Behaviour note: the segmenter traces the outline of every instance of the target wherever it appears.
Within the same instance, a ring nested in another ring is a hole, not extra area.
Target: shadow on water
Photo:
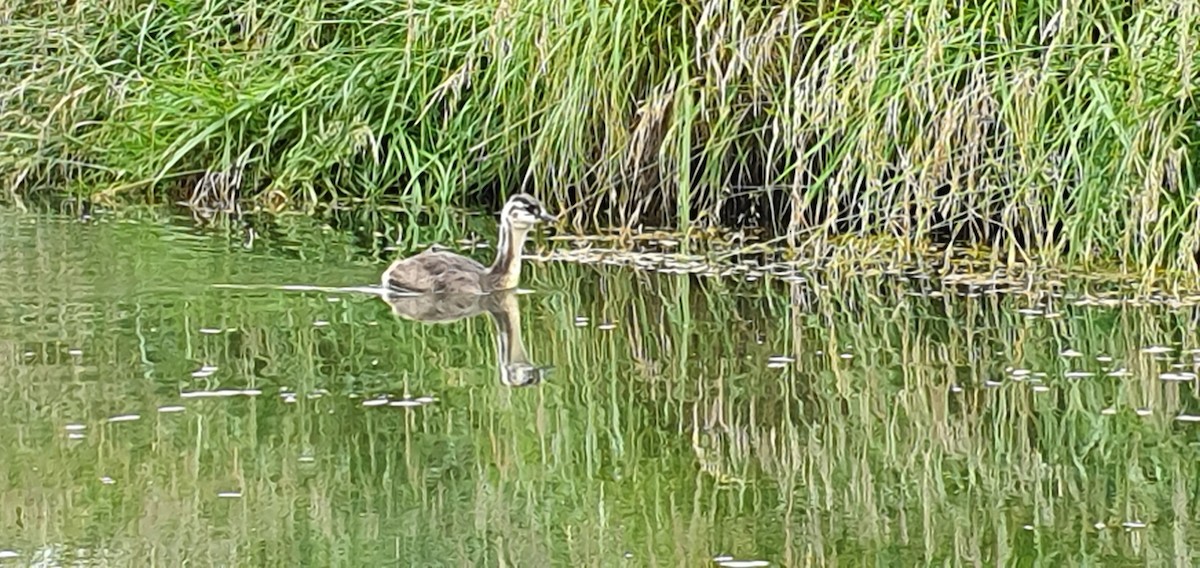
[[[88,223],[0,214],[0,538],[0,564],[322,565],[692,566],[765,562],[775,565],[1195,564],[1198,547],[1200,344],[1193,307],[1104,303],[1071,282],[1049,292],[942,286],[928,280],[882,275],[849,279],[696,276],[554,262],[530,264],[524,285],[535,293],[426,303],[388,299],[351,288],[232,289],[215,285],[302,282],[342,285],[374,281],[382,268],[319,236],[280,249],[161,222],[98,220]],[[534,381],[526,340],[539,361],[556,369],[548,380]]]

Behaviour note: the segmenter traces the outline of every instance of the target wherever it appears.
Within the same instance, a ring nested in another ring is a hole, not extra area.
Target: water
[[[704,277],[558,262],[527,265],[524,292],[467,319],[432,325],[402,318],[370,289],[384,265],[338,231],[294,231],[246,240],[238,231],[200,230],[172,218],[71,220],[0,213],[0,565],[718,566],[801,565],[1196,564],[1200,542],[1195,499],[1200,493],[1196,313],[1187,306],[1133,306],[1072,296],[987,293],[881,276],[826,282]],[[516,320],[520,337],[496,338]]]

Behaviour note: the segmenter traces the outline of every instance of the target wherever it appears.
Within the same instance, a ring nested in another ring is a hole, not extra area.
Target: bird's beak
[[[539,213],[538,218],[544,222],[553,223],[557,222],[559,218],[555,215],[553,215],[548,212],[544,210]]]

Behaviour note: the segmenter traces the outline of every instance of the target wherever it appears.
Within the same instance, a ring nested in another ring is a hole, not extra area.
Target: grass
[[[1115,264],[1130,272],[1199,272],[1200,200],[1197,193],[1200,116],[1195,106],[1200,10],[1188,1],[1109,2],[756,1],[638,2],[513,0],[326,2],[188,0],[158,3],[18,0],[0,8],[0,194],[18,203],[36,194],[66,192],[105,202],[191,199],[198,203],[250,202],[272,209],[308,209],[352,201],[429,210],[444,228],[449,205],[493,205],[504,194],[521,188],[544,197],[581,231],[600,226],[767,226],[807,254],[827,256],[843,236],[895,239],[908,252],[945,239],[988,247],[997,263]]]

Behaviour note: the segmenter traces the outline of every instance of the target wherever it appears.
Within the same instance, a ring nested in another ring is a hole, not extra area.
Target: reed
[[[397,204],[444,219],[449,206],[489,204],[516,188],[536,192],[580,227],[678,225],[684,229],[765,224],[810,253],[829,253],[839,235],[897,240],[903,252],[945,239],[987,246],[998,264],[1024,260],[1195,273],[1200,237],[1195,89],[1199,11],[1193,2],[983,1],[969,3],[706,0],[691,2],[568,0],[380,0],[369,2],[184,0],[168,3],[15,0],[0,6],[0,180],[6,199],[19,202],[41,192],[81,195],[102,201],[253,202],[265,207],[310,209],[353,201]]]

